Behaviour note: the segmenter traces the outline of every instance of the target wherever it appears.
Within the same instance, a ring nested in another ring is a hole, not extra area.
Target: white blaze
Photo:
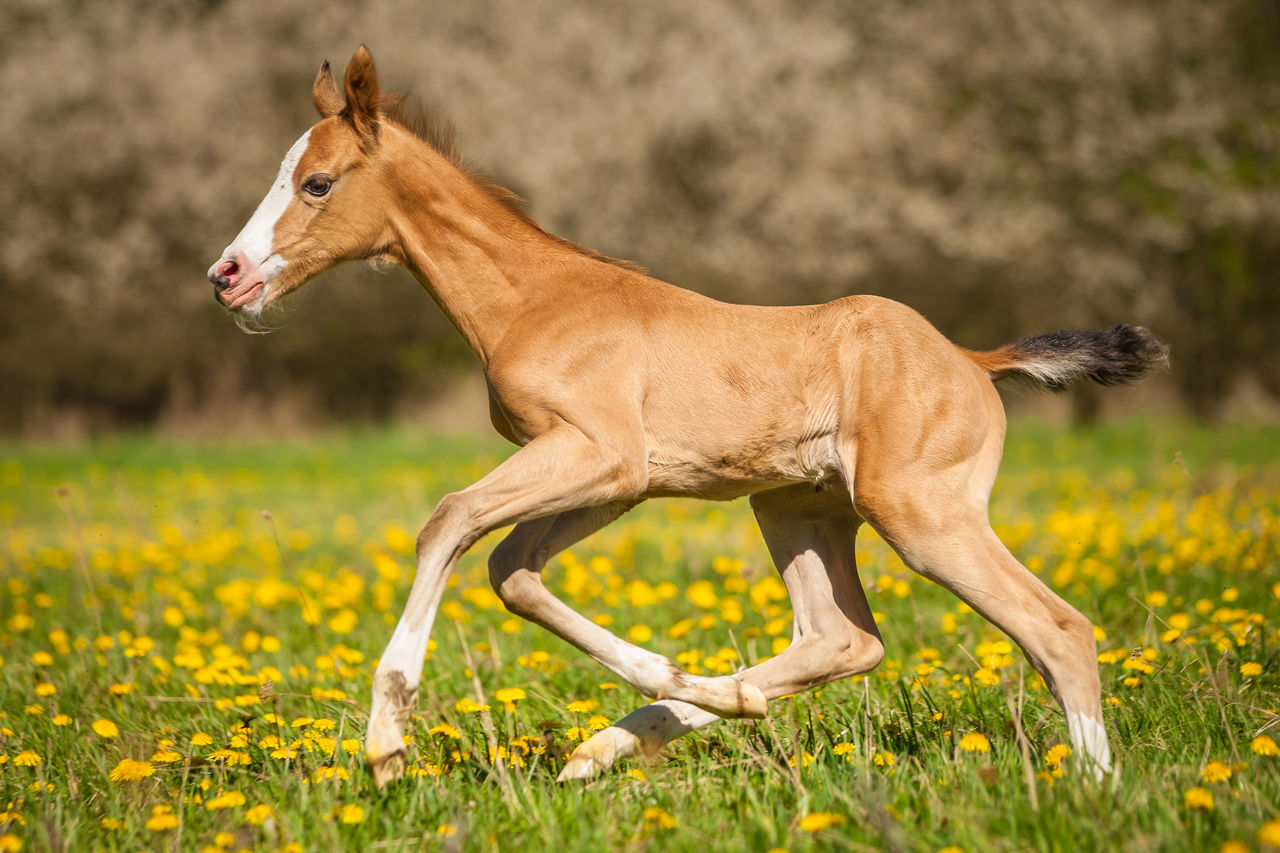
[[[282,259],[272,258],[275,226],[288,207],[294,196],[293,183],[293,174],[308,145],[310,129],[294,143],[285,156],[274,184],[247,223],[224,253],[224,257],[234,257],[237,252],[243,254],[253,270],[261,267],[270,259],[276,260],[281,267]]]

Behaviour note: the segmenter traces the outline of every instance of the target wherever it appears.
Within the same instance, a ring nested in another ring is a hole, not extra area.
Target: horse
[[[722,717],[762,718],[770,700],[875,668],[885,653],[855,563],[855,535],[867,523],[920,575],[948,589],[1017,642],[1062,709],[1073,749],[1100,780],[1112,767],[1103,717],[1093,624],[1017,561],[989,526],[988,503],[1003,448],[1007,420],[994,382],[1011,377],[1056,390],[1084,377],[1104,385],[1131,382],[1167,361],[1166,347],[1140,326],[1036,335],[984,353],[954,345],[913,309],[885,298],[856,294],[821,305],[763,306],[724,303],[652,278],[645,271],[550,234],[523,212],[513,195],[463,167],[450,136],[417,125],[403,99],[382,93],[372,56],[362,44],[348,63],[341,90],[325,61],[311,92],[320,118],[286,153],[274,185],[209,273],[217,299],[248,330],[268,325],[274,308],[304,283],[345,260],[397,263],[415,276],[471,348],[485,373],[492,426],[520,449],[471,486],[441,498],[416,540],[416,572],[406,604],[373,677],[364,755],[379,789],[405,773],[404,725],[414,711],[432,624],[455,562],[485,533],[514,524],[487,560],[490,582],[507,609],[568,641],[652,701],[590,737],[567,757],[560,780],[590,778],[627,754],[654,753],[667,742]],[[542,585],[541,572],[549,558],[649,499],[672,496],[725,500],[747,496],[793,609],[792,643],[781,653],[729,676],[695,676],[576,612]]]

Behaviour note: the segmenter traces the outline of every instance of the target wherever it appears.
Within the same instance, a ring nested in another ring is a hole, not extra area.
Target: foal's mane
[[[395,123],[424,142],[462,172],[479,188],[522,222],[561,246],[592,259],[632,271],[643,273],[648,271],[635,262],[611,257],[548,232],[528,215],[519,196],[496,182],[465,159],[456,130],[451,122],[438,111],[426,108],[414,102],[405,94],[386,94],[381,97],[380,111],[386,119]]]

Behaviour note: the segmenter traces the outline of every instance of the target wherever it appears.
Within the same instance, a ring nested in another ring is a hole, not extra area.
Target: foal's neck
[[[388,253],[418,279],[487,368],[494,349],[514,321],[536,303],[568,293],[574,280],[590,274],[588,267],[595,262],[557,241],[523,216],[514,211],[428,145],[398,128],[384,136],[392,169],[388,183],[394,241]]]

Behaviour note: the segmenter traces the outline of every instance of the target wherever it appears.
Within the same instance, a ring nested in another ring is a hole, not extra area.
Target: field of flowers
[[[1280,430],[1133,424],[1070,432],[1015,422],[991,513],[998,532],[1022,560],[1094,621],[1117,773],[1100,785],[1076,774],[1062,716],[1015,646],[947,593],[914,575],[867,529],[858,537],[862,578],[886,641],[887,658],[875,672],[772,703],[765,721],[719,723],[673,744],[654,760],[629,760],[591,783],[559,785],[553,780],[572,746],[644,701],[583,655],[505,612],[486,582],[487,538],[460,563],[436,626],[410,735],[408,779],[380,794],[364,769],[361,751],[370,679],[412,579],[415,534],[440,496],[473,481],[508,452],[500,443],[386,432],[349,433],[316,440],[214,445],[130,439],[77,448],[0,447],[0,850],[349,850],[398,849],[908,850],[1147,849],[1242,851],[1280,849]],[[595,620],[698,673],[731,673],[786,647],[791,610],[746,505],[664,501],[647,504],[548,565],[547,585]]]

